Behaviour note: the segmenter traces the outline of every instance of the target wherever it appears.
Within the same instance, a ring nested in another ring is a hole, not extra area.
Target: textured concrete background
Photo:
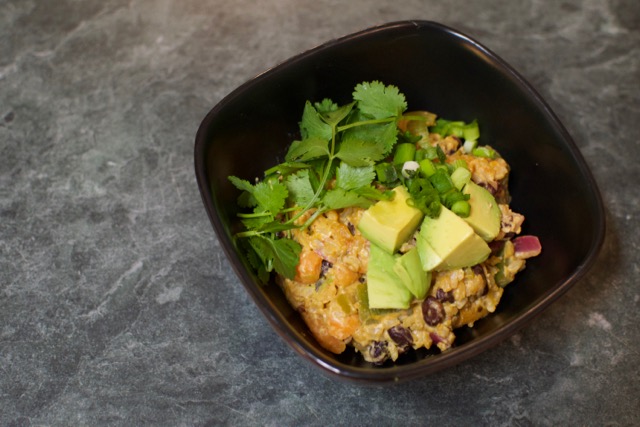
[[[640,195],[637,190],[640,154],[640,6],[636,0],[493,1],[432,1],[156,0],[0,0],[0,425],[405,425],[637,425],[640,415],[640,318],[639,263]],[[193,143],[199,122],[222,97],[251,77],[297,53],[338,36],[376,24],[401,19],[425,19],[443,22],[476,38],[518,69],[548,101],[575,139],[599,183],[607,209],[608,230],[603,250],[590,274],[514,338],[453,369],[407,384],[389,388],[363,388],[330,380],[294,354],[272,330],[246,294],[223,255],[202,206],[193,172]]]

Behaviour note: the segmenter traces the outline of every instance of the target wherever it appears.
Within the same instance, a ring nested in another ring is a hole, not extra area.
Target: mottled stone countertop
[[[272,0],[4,0],[0,2],[0,426],[57,425],[559,425],[627,426],[640,424],[640,232],[640,6],[636,0],[492,1]],[[594,174],[605,202],[608,228],[601,253],[590,272],[566,294],[518,334],[474,358],[435,375],[393,387],[371,388],[334,381],[300,358],[277,335],[247,295],[222,252],[203,207],[192,168],[195,130],[208,110],[242,82],[297,53],[331,39],[372,25],[403,19],[435,20],[461,30],[482,42],[521,72],[549,103],[574,138]]]

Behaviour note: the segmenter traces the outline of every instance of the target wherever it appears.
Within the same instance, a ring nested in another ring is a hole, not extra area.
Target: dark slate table
[[[0,425],[452,425],[637,425],[640,421],[639,235],[640,223],[640,8],[636,0],[493,1],[428,1],[152,0],[3,0],[0,4]],[[452,369],[397,387],[369,388],[334,381],[303,361],[276,335],[248,297],[222,253],[203,209],[192,168],[195,131],[207,111],[239,84],[292,55],[336,37],[377,24],[403,19],[424,19],[442,22],[477,38],[520,71],[546,99],[569,130],[594,173],[606,204],[608,228],[602,252],[588,275],[525,329],[496,347]]]

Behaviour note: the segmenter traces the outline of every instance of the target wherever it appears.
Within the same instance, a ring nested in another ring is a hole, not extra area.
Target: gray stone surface
[[[638,425],[640,421],[640,317],[639,264],[640,194],[637,189],[640,155],[640,6],[636,0],[492,1],[433,1],[155,0],[1,0],[0,5],[0,425],[428,425]],[[528,327],[490,351],[447,371],[398,387],[366,388],[330,380],[294,354],[272,330],[245,293],[219,247],[200,200],[193,173],[193,142],[200,120],[222,97],[252,76],[294,54],[335,37],[376,24],[401,19],[428,19],[448,24],[479,39],[527,77],[552,106],[575,139],[599,183],[607,209],[608,230],[602,252],[590,273]]]

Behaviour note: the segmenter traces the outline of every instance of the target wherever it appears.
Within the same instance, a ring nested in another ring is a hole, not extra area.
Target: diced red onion
[[[542,249],[541,244],[538,237],[530,235],[524,235],[518,237],[513,240],[515,255],[517,258],[524,259],[534,257],[540,254]]]
[[[431,331],[429,335],[433,342],[433,343],[437,345],[438,343],[443,342],[446,340],[440,336],[436,333]]]

